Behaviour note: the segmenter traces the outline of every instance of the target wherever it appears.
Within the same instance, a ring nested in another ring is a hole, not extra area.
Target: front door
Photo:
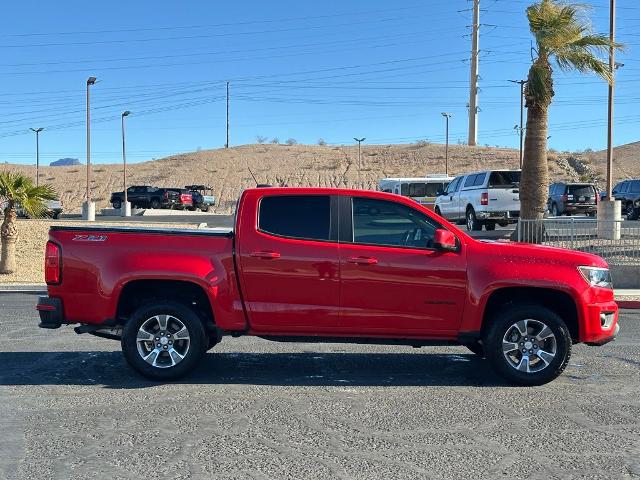
[[[245,218],[257,218],[253,225],[244,224],[238,244],[238,255],[240,263],[242,288],[252,330],[263,333],[294,332],[328,332],[339,323],[339,262],[337,236],[337,215],[332,215],[332,198],[328,195],[266,195],[261,199],[257,209],[241,213]]]
[[[466,262],[462,244],[458,252],[446,252],[433,248],[434,231],[441,226],[424,213],[409,206],[391,201],[360,197],[354,197],[341,207],[341,215],[350,217],[348,222],[340,221],[341,228],[350,222],[350,236],[340,232],[341,328],[345,333],[376,335],[417,336],[422,335],[451,336],[455,334],[461,321],[466,290]]]

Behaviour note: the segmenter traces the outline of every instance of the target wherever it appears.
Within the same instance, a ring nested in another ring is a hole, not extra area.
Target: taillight
[[[488,192],[483,192],[485,193],[481,193],[480,204],[485,206],[489,204],[489,199]]]
[[[168,199],[169,193],[168,195],[168,191],[165,191],[164,194],[164,199]]]
[[[568,194],[564,194],[562,197],[562,201],[566,202],[567,200],[568,202],[569,196]]]
[[[45,256],[45,283],[52,285],[59,284],[61,280],[61,256],[60,247],[55,243],[50,241],[46,243]]]

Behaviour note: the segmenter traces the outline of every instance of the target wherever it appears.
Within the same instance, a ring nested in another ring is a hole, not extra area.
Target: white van
[[[434,174],[423,177],[389,178],[384,178],[379,181],[378,189],[384,192],[393,193],[411,198],[433,210],[435,200],[438,194],[444,192],[449,183],[454,178],[443,174]]]
[[[486,230],[494,230],[497,223],[503,227],[510,223],[517,223],[520,213],[519,187],[521,174],[521,170],[492,170],[465,174],[454,178],[449,184],[445,192],[435,200],[435,212],[450,221],[461,224],[465,223],[468,231],[481,230],[484,224]]]

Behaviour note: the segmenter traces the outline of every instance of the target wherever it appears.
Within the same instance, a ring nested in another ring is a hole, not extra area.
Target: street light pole
[[[358,176],[358,183],[360,180],[361,158],[361,143],[366,139],[365,137],[359,138],[354,137],[354,141],[358,142],[358,166],[357,170]]]
[[[445,116],[446,124],[446,134],[445,155],[445,173],[448,177],[448,158],[449,136],[449,120],[452,116],[452,114],[446,112],[442,112],[441,114],[444,118]]]
[[[130,210],[128,200],[127,189],[126,158],[125,135],[125,117],[131,114],[131,112],[127,110],[121,114],[121,121],[122,143],[123,170],[123,183],[124,203],[122,206],[122,216],[130,216]]]
[[[40,128],[33,129],[35,128],[31,128],[29,129],[36,133],[36,187],[40,186],[39,185],[39,134],[44,128],[40,127]]]
[[[89,77],[86,82],[86,141],[87,147],[86,160],[87,164],[86,183],[86,197],[85,208],[83,212],[83,219],[90,221],[95,220],[95,205],[93,205],[91,201],[90,180],[91,175],[90,154],[90,86],[95,84],[96,80],[96,77]]]
[[[519,136],[520,143],[519,146],[519,163],[520,169],[522,169],[523,159],[523,134],[524,130],[523,126],[524,116],[524,86],[527,82],[527,80],[509,80],[510,82],[515,83],[520,85],[520,113]]]
[[[608,119],[607,142],[607,185],[606,196],[607,200],[613,200],[612,190],[613,186],[612,172],[613,168],[613,128],[614,106],[614,79],[608,88]],[[611,45],[609,51],[609,66],[612,77],[615,79],[615,50],[613,45],[615,40],[615,0],[610,0],[610,37]]]

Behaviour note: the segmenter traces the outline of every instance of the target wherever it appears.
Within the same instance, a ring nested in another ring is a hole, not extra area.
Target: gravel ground
[[[16,479],[159,478],[186,479],[193,478],[256,479],[279,478],[403,479],[532,478],[640,478],[640,312],[624,312],[619,340],[600,348],[577,345],[568,369],[559,379],[540,388],[506,387],[484,362],[461,347],[411,349],[406,347],[292,344],[277,344],[254,338],[226,339],[206,356],[202,366],[191,376],[180,383],[160,384],[140,379],[125,365],[117,342],[74,334],[69,327],[51,331],[36,329],[35,296],[23,294],[0,294],[0,359],[5,367],[0,373],[0,478]]]

